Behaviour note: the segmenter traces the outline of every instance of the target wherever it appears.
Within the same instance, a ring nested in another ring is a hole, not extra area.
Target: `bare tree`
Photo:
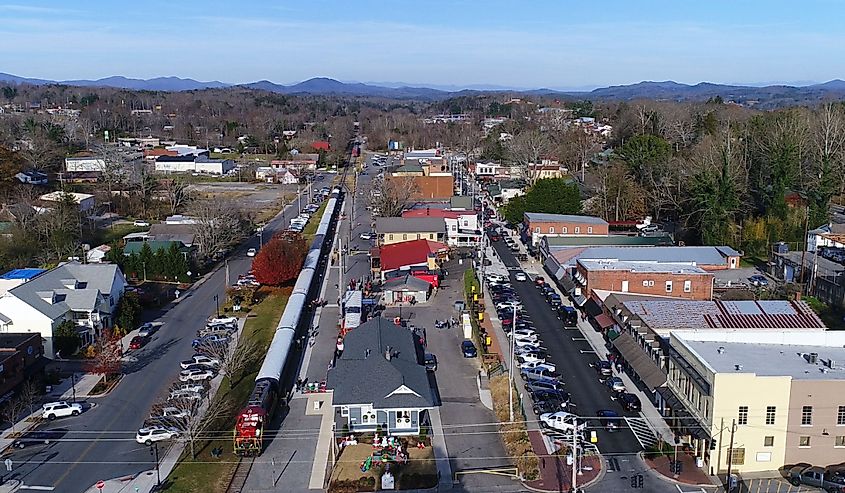
[[[411,198],[419,190],[413,177],[401,176],[374,180],[371,194],[369,199],[373,212],[373,216],[390,217],[395,217],[400,216],[403,210],[407,205]]]
[[[231,200],[205,200],[193,202],[190,210],[193,216],[197,219],[195,239],[200,254],[204,256],[210,256],[241,238],[249,225],[239,209]]]
[[[17,432],[16,427],[17,422],[21,415],[27,408],[29,404],[25,398],[21,394],[13,396],[5,405],[2,409],[2,416],[11,424],[12,432]]]
[[[810,188],[820,188],[822,183],[813,183],[815,179],[828,181],[834,175],[837,179],[837,190],[840,195],[845,191],[845,167],[843,161],[843,151],[845,151],[845,112],[841,104],[828,103],[819,108],[814,115],[815,122],[813,136],[816,165],[808,177],[811,182]]]
[[[19,393],[19,397],[23,400],[24,404],[31,414],[35,412],[35,405],[38,398],[38,389],[35,383],[32,379],[27,379],[23,384]]]
[[[508,144],[508,153],[513,162],[518,166],[520,173],[529,186],[533,185],[541,175],[542,169],[540,166],[543,157],[547,155],[551,149],[551,143],[548,137],[538,130],[527,130],[519,133],[514,136]]]
[[[221,421],[228,417],[232,405],[228,400],[216,401],[212,402],[200,399],[192,399],[188,397],[179,397],[154,404],[151,413],[152,417],[160,419],[164,424],[176,428],[189,444],[192,457],[196,459],[196,443],[201,440],[210,440],[218,437],[205,434],[223,425]]]
[[[218,371],[228,378],[230,390],[238,382],[244,372],[258,356],[258,346],[254,340],[247,339],[239,340],[234,343],[234,347],[232,345],[210,344],[201,346],[198,351],[215,359],[219,362]]]
[[[168,201],[170,215],[177,214],[178,210],[187,204],[191,200],[189,186],[182,176],[175,175],[171,178],[160,181],[161,187],[165,194]]]

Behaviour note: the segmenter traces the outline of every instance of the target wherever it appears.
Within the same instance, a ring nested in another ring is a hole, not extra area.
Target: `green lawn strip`
[[[317,211],[312,215],[310,220],[303,230],[302,235],[309,243],[315,235],[324,211],[327,205],[328,200],[324,200]]]
[[[190,458],[190,447],[186,446],[183,456],[168,478],[168,493],[193,493],[200,491],[209,493],[224,492],[239,460],[233,453],[233,432],[236,415],[246,401],[253,387],[254,380],[262,360],[258,358],[251,369],[230,390],[228,378],[224,378],[215,397],[213,406],[228,402],[231,411],[219,424],[212,427],[214,432],[208,433],[220,438],[196,443],[197,459]],[[255,340],[261,349],[260,354],[265,354],[286,304],[288,297],[288,293],[274,292],[266,296],[249,314],[243,330],[242,337]],[[215,459],[210,452],[215,448],[220,448],[224,451],[221,457]]]

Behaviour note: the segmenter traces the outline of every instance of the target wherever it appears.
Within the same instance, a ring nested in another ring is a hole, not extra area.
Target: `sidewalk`
[[[643,461],[645,465],[666,478],[674,482],[697,486],[715,486],[709,476],[695,465],[695,456],[679,451],[677,458],[682,464],[682,473],[676,476],[670,471],[670,461],[674,460],[674,456],[661,456],[654,459],[649,459],[642,456]]]

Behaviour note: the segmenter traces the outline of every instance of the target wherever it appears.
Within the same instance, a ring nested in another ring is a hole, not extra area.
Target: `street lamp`
[[[219,296],[218,294],[214,294],[213,299],[215,300],[216,306],[216,310],[217,318],[220,318],[219,300]]]
[[[510,361],[510,373],[509,396],[509,413],[510,421],[514,422],[513,399],[514,375],[515,367],[514,369],[515,349],[515,336],[514,331],[516,330],[517,316],[517,304],[512,302],[511,306],[513,309],[513,316],[511,328]]]
[[[74,371],[71,375],[72,385],[72,396],[74,404],[76,402],[75,383],[75,373]]]
[[[157,444],[157,442],[153,442],[150,447],[150,455],[154,455],[156,468],[157,480],[157,489],[161,487],[161,481],[159,463],[159,454]]]

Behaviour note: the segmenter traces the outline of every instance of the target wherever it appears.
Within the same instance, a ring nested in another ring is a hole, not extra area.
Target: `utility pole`
[[[576,482],[577,484],[577,440],[578,424],[577,417],[573,416],[572,446],[572,468],[571,479],[572,491],[575,492],[577,491]]]
[[[513,400],[514,378],[514,374],[515,370],[514,366],[515,354],[515,338],[513,332],[516,328],[517,316],[517,303],[512,303],[513,314],[513,318],[510,337],[511,341],[510,348],[510,371],[509,394],[509,413],[510,421],[514,422],[514,405]]]
[[[731,427],[730,440],[727,457],[727,469],[725,491],[729,493],[731,490],[731,480],[732,458],[732,454],[734,441],[734,437],[736,428],[736,420],[733,418]]]
[[[801,257],[800,274],[799,282],[803,293],[809,295],[809,290],[805,287],[804,283],[805,275],[805,265],[804,263],[808,245],[807,236],[808,238],[809,215],[809,203],[806,207],[805,223],[804,234],[804,246]],[[818,248],[816,245],[816,249]]]

